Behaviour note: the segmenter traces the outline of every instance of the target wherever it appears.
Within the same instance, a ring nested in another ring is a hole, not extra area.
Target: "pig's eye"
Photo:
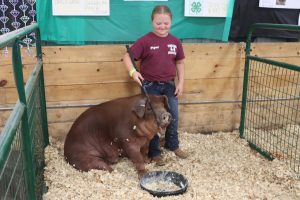
[[[151,111],[151,108],[149,107],[147,107],[147,111]]]

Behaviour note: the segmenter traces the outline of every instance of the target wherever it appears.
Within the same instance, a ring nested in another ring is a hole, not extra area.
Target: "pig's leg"
[[[141,147],[139,146],[131,146],[126,149],[128,157],[132,161],[135,166],[135,167],[138,172],[139,178],[141,178],[146,172],[145,166],[144,163],[144,158],[141,152]]]
[[[119,159],[119,154],[118,147],[115,143],[114,145],[111,141],[111,145],[104,150],[106,155],[105,156],[105,160],[110,164],[115,164],[117,163]]]
[[[141,147],[141,153],[143,156],[145,164],[146,163],[150,163],[150,158],[148,157],[149,145],[150,144],[145,144],[145,145]]]
[[[99,158],[96,158],[89,164],[90,168],[91,169],[95,169],[104,170],[108,170],[110,172],[114,171],[113,170],[103,159]]]
[[[90,156],[86,156],[84,160],[82,160],[81,164],[80,162],[81,166],[81,170],[86,171],[88,171],[92,169],[105,170],[106,172],[106,170],[110,172],[114,170],[103,160],[103,159],[96,156],[92,156],[88,155]]]

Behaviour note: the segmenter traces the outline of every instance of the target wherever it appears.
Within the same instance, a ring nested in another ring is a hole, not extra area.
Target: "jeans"
[[[167,127],[165,135],[165,148],[170,150],[172,151],[176,150],[179,146],[178,133],[177,131],[178,127],[178,99],[174,94],[176,87],[174,81],[171,81],[163,83],[153,81],[143,81],[143,86],[146,90],[148,94],[159,95],[165,95],[167,96],[170,109],[169,111],[172,116],[172,120],[168,127]],[[149,148],[148,157],[152,158],[161,154],[161,152],[159,146],[159,136],[156,134],[152,140],[150,141]],[[142,87],[141,90],[143,94],[144,92],[143,88]]]

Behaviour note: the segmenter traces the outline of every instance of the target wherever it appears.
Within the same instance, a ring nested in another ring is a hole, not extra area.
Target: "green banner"
[[[173,15],[171,33],[181,39],[209,39],[227,41],[230,28],[233,4],[234,0],[230,0],[227,17],[184,17],[184,0],[154,1],[136,1],[110,0],[110,16],[52,16],[52,0],[38,0],[36,5],[38,22],[41,30],[42,41],[54,42],[60,44],[82,44],[94,42],[107,43],[130,42],[134,41],[146,33],[152,31],[151,20],[150,18],[152,10],[155,5],[162,4],[168,5],[172,11]]]

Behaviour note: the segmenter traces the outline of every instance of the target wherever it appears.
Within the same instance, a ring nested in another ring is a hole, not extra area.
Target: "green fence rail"
[[[43,173],[44,167],[44,149],[49,143],[47,118],[45,97],[43,68],[41,42],[39,29],[37,24],[33,24],[23,28],[4,35],[0,37],[0,48],[10,45],[12,45],[12,59],[15,81],[19,98],[0,136],[0,199],[27,199],[29,200],[42,199],[44,187]],[[36,42],[36,54],[37,62],[33,71],[24,88],[24,83],[20,45],[21,38],[32,32],[35,32]]]
[[[242,103],[240,129],[240,137],[246,139],[252,147],[269,159],[277,159],[284,160],[296,173],[300,178],[300,66],[290,64],[256,56],[251,56],[251,37],[253,32],[257,29],[272,29],[277,30],[300,31],[300,26],[293,25],[271,24],[254,24],[247,35],[245,69],[244,74]]]

